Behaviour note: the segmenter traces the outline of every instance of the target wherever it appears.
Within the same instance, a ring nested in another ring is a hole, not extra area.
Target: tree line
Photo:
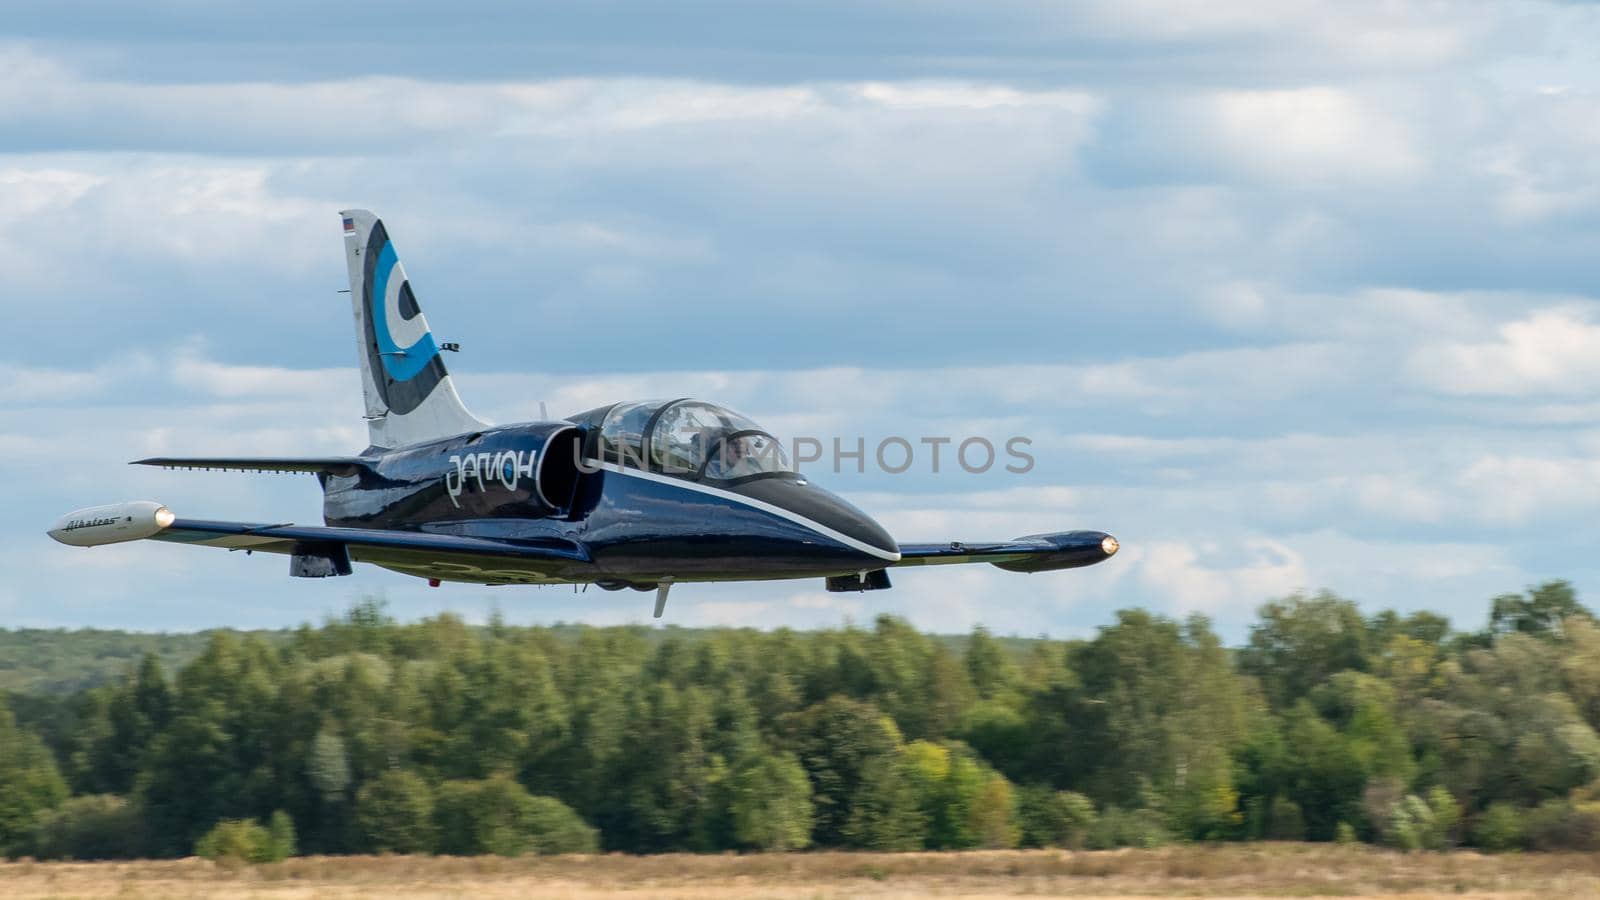
[[[470,627],[451,614],[403,625],[370,600],[337,619],[273,638],[216,632],[193,659],[170,672],[152,652],[113,682],[60,695],[14,694],[0,710],[0,851],[49,859],[208,855],[268,860],[296,853],[519,853],[797,850],[812,847],[893,850],[1031,846],[1097,847],[1259,839],[1367,841],[1408,849],[1600,848],[1600,623],[1559,580],[1493,600],[1485,628],[1459,632],[1434,613],[1364,615],[1354,603],[1325,592],[1263,605],[1243,647],[1226,648],[1203,616],[1178,620],[1128,609],[1089,640],[1000,640],[977,628],[962,643],[918,632],[900,619],[816,632],[728,630],[663,635],[641,628]]]

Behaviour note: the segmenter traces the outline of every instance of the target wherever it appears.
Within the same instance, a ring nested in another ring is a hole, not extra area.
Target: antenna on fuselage
[[[539,419],[541,422],[549,420],[546,403],[542,399],[539,403]]]

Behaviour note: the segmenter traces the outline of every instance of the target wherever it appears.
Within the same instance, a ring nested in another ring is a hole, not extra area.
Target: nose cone
[[[899,545],[881,525],[864,512],[827,490],[805,482],[782,479],[763,479],[740,485],[740,493],[784,510],[824,537],[843,545],[860,556],[862,565],[874,564],[880,566],[900,561]]]

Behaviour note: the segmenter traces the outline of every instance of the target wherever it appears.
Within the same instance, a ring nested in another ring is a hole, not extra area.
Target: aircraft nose
[[[900,560],[899,545],[881,525],[863,511],[828,491],[802,481],[773,480],[753,482],[745,486],[745,492],[755,498],[782,508],[808,523],[808,527],[859,556],[863,564],[875,563],[880,567]]]
[[[898,544],[883,526],[866,513],[836,495],[816,487],[813,493],[800,505],[807,516],[834,533],[827,535],[871,561],[881,565],[896,562],[901,558]]]
[[[882,525],[866,514],[847,504],[852,515],[841,516],[841,520],[835,528],[843,534],[853,538],[862,545],[855,548],[880,561],[887,563],[897,562],[901,558],[898,544]]]

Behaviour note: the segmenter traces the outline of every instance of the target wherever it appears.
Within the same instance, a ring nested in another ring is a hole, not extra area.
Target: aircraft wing
[[[573,561],[589,561],[589,555],[580,544],[564,540],[508,541],[440,534],[336,527],[260,524],[178,518],[150,539],[178,543],[290,553],[296,544],[341,544],[354,549],[409,551],[420,553],[456,553],[509,558],[542,557]]]
[[[1031,535],[1009,541],[975,543],[955,542],[900,545],[901,558],[895,566],[989,563],[1008,571],[1030,573],[1080,567],[1104,561],[1117,552],[1119,544],[1113,536],[1101,531],[1075,531],[1071,532]]]
[[[566,580],[561,574],[574,565],[583,566],[591,560],[586,548],[579,543],[555,538],[512,541],[429,533],[316,526],[257,524],[179,518],[150,538],[168,542],[276,553],[311,558],[309,571],[301,572],[291,566],[292,573],[319,576],[348,573],[349,566],[338,556],[341,548],[350,561],[371,563],[421,577],[491,583],[537,583]]]
[[[488,583],[540,583],[571,580],[562,576],[573,568],[586,568],[592,558],[583,544],[553,536],[501,540],[436,533],[267,523],[253,523],[177,518],[163,505],[148,500],[77,510],[59,519],[48,533],[59,542],[75,546],[93,546],[142,539],[294,556],[290,573],[311,577],[349,573],[351,561],[368,562],[421,577]]]

